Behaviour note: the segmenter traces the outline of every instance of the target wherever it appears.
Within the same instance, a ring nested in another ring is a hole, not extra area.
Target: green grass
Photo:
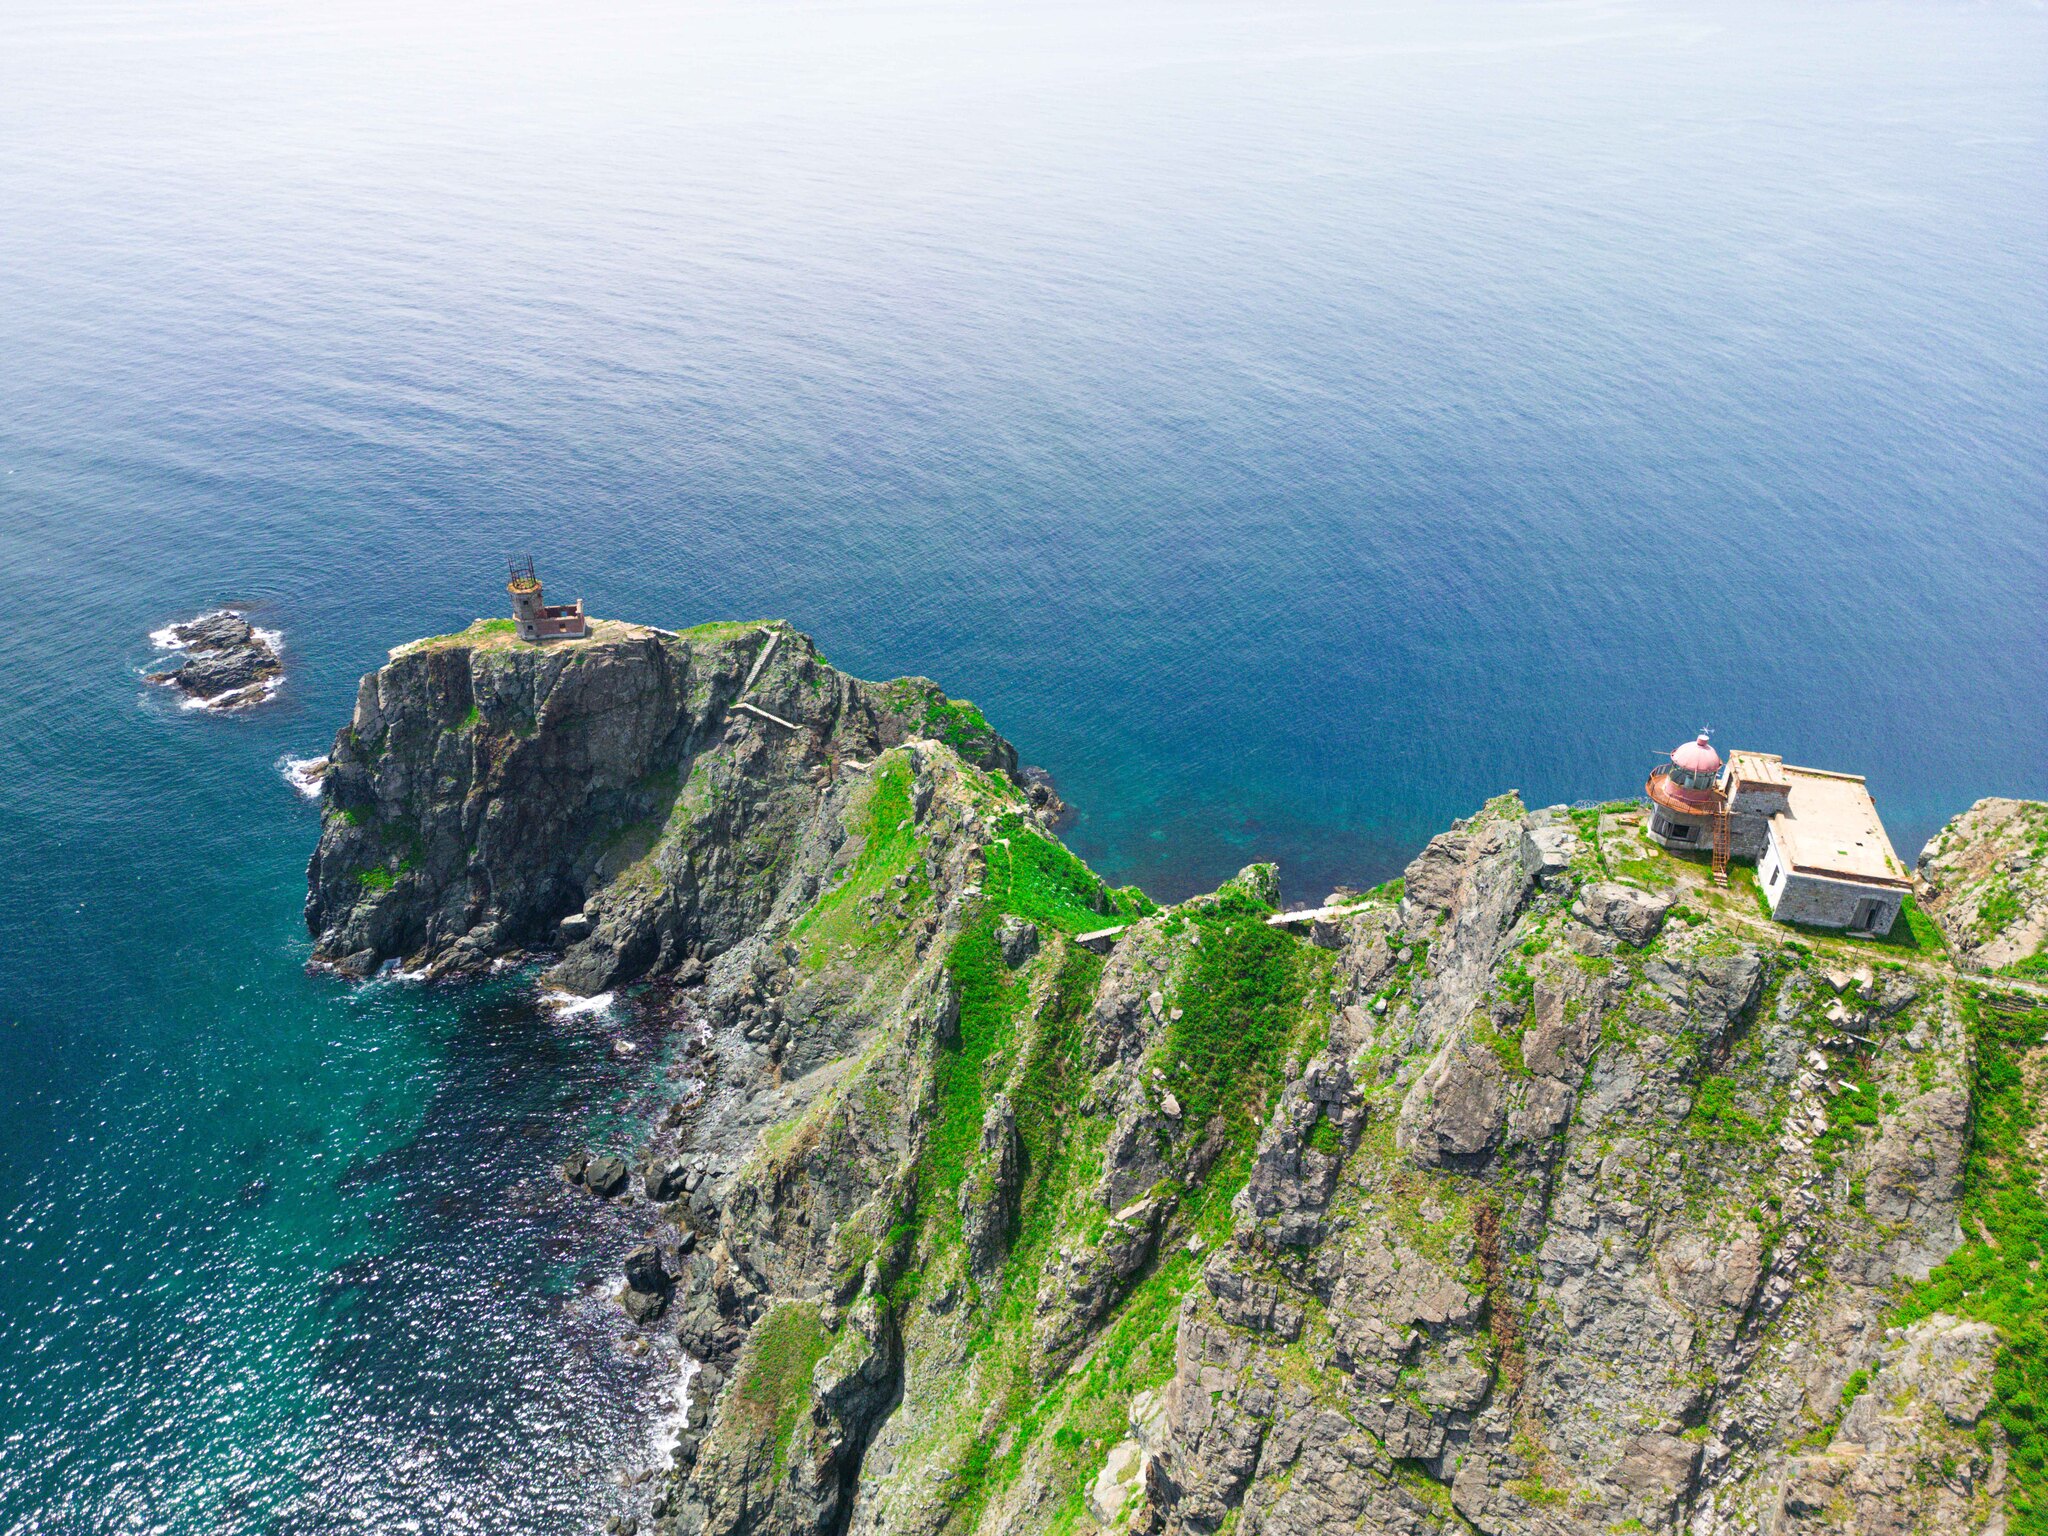
[[[886,685],[886,701],[890,710],[914,723],[916,731],[945,743],[971,763],[984,766],[993,759],[1000,739],[972,701],[951,699],[935,684],[923,678],[899,678]]]
[[[1903,954],[1941,960],[1947,949],[1938,928],[1918,907],[1910,895],[1903,898],[1899,913],[1891,929],[1884,935],[1864,934],[1771,917],[1768,902],[1758,888],[1757,899],[1760,912],[1778,926],[1818,939],[1866,948],[1890,949]]]
[[[375,891],[389,890],[395,885],[396,879],[394,872],[382,866],[378,866],[358,872],[356,878],[364,888]]]
[[[979,709],[970,700],[934,700],[926,709],[922,723],[927,734],[943,742],[965,757],[979,757],[995,739],[995,733]]]
[[[1938,1311],[1994,1324],[2003,1336],[1993,1378],[1994,1411],[2012,1446],[2008,1500],[2009,1536],[2048,1536],[2048,1277],[2040,1269],[2048,1254],[2048,1204],[2042,1196],[2043,1167],[2031,1144],[2043,1109],[2028,1087],[2022,1065],[2048,1030],[2048,1010],[2027,1000],[1973,992],[1964,999],[1964,1014],[1974,1041],[1973,1120],[1960,1213],[1966,1241],[1955,1253],[1901,1300],[1892,1320],[1902,1326]]]
[[[1835,1094],[1826,1104],[1826,1126],[1813,1141],[1815,1160],[1824,1173],[1832,1171],[1840,1158],[1860,1141],[1863,1133],[1880,1124],[1881,1104],[1877,1088],[1866,1080],[1850,1082],[1846,1091]],[[1844,1073],[1860,1069],[1862,1063],[1858,1059],[1853,1067],[1846,1061],[1837,1061],[1834,1071]]]
[[[716,642],[753,635],[773,621],[741,621],[719,620],[710,621],[678,631],[679,635],[686,640]]]
[[[458,728],[465,730],[471,729],[478,725],[482,717],[480,707],[473,703],[460,722]]]
[[[1063,932],[1082,932],[1145,916],[1158,909],[1134,887],[1113,891],[1067,849],[1038,833],[1018,815],[1009,812],[998,820],[997,839],[988,845],[984,894],[992,907]]]
[[[898,876],[908,876],[900,892],[907,907],[930,892],[918,857],[920,842],[913,820],[912,793],[913,772],[907,756],[899,752],[885,755],[873,766],[865,796],[852,811],[853,831],[862,839],[860,851],[837,883],[820,897],[792,928],[792,940],[804,948],[807,965],[819,968],[836,952],[892,943],[901,927],[892,913],[876,918],[862,909],[867,897],[899,889],[893,883]]]
[[[1688,1118],[1688,1129],[1694,1134],[1712,1140],[1745,1143],[1760,1141],[1769,1133],[1763,1124],[1738,1109],[1734,1102],[1737,1085],[1731,1076],[1709,1076],[1701,1084]]]
[[[1914,898],[1909,895],[1902,902],[1900,917],[1890,934],[1886,935],[1886,942],[1897,947],[1914,949],[1932,957],[1941,957],[1945,952],[1946,946],[1938,926],[1918,906]],[[1903,923],[1905,932],[1899,931]]]
[[[2033,955],[1999,968],[1995,974],[2018,979],[2048,981],[2048,944]]]
[[[1337,1156],[1342,1150],[1341,1136],[1334,1123],[1324,1114],[1319,1114],[1305,1140],[1309,1148],[1325,1156]]]
[[[774,1473],[778,1481],[786,1465],[790,1441],[798,1414],[808,1402],[811,1373],[830,1348],[832,1336],[821,1326],[815,1303],[776,1301],[755,1325],[737,1363],[730,1408],[753,1433],[772,1435]]]
[[[1245,896],[1229,896],[1184,917],[1201,936],[1188,961],[1178,1000],[1183,1016],[1169,1025],[1164,1046],[1166,1079],[1193,1125],[1203,1125],[1219,1113],[1240,1135],[1256,1123],[1268,1093],[1274,1088],[1304,985],[1299,944],[1290,935],[1265,923],[1266,908]]]
[[[494,649],[527,643],[516,640],[516,623],[510,618],[477,619],[464,630],[443,635],[421,638],[398,648],[394,655],[411,654],[422,651],[481,645]]]
[[[1995,938],[2018,920],[2022,912],[2021,903],[2007,881],[2001,875],[1979,902],[1976,915],[1977,935],[1982,942]]]
[[[1124,1434],[1123,1418],[1133,1391],[1162,1383],[1173,1371],[1173,1311],[1199,1271],[1195,1258],[1177,1246],[1160,1257],[1105,1316],[1081,1368],[1040,1379],[1033,1326],[1038,1293],[1057,1240],[1077,1215],[1103,1214],[1091,1197],[1105,1125],[1073,1114],[1073,1096],[1087,1078],[1079,1043],[1104,962],[1062,936],[1154,911],[1141,893],[1112,891],[1074,856],[1012,814],[989,846],[981,905],[943,960],[958,1004],[957,1037],[933,1057],[935,1112],[926,1132],[910,1207],[885,1247],[923,1266],[893,1279],[891,1301],[908,1306],[926,1275],[962,1276],[960,1199],[963,1186],[979,1175],[981,1126],[993,1093],[1006,1088],[1016,1117],[1023,1173],[1015,1231],[998,1273],[981,1281],[964,1274],[964,1306],[972,1321],[957,1398],[929,1424],[935,1447],[950,1465],[948,1531],[971,1531],[989,1502],[1035,1455],[1066,1492],[1055,1529],[1078,1521],[1082,1492],[1106,1449]],[[1304,992],[1295,939],[1262,923],[1267,909],[1240,893],[1187,920],[1202,934],[1167,1047],[1179,1070],[1171,1077],[1195,1127],[1212,1107],[1238,1132],[1199,1185],[1179,1192],[1181,1223],[1217,1242],[1229,1234],[1229,1202],[1249,1172],[1249,1152]],[[995,934],[1008,913],[1036,922],[1049,939],[1037,958],[1016,972],[1004,965]],[[999,1438],[959,1429],[993,1418],[1012,1428]]]

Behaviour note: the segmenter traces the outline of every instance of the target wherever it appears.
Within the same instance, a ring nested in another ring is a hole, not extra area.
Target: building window
[[[1667,830],[1667,834],[1671,840],[1680,842],[1691,841],[1695,836],[1698,830],[1695,826],[1671,824]]]

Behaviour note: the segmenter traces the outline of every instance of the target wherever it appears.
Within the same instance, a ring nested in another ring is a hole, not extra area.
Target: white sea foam
[[[157,649],[169,651],[187,650],[191,643],[177,638],[175,632],[178,628],[222,615],[240,616],[239,611],[231,608],[211,610],[182,621],[176,621],[150,633],[149,638]],[[258,629],[252,627],[254,634],[276,649],[281,647],[281,635],[279,631]],[[211,654],[203,650],[200,654]]]
[[[248,687],[209,697],[188,696],[180,700],[179,709],[220,712],[252,706],[268,699],[283,686],[284,676],[280,674],[262,680]]]
[[[615,1000],[615,993],[609,991],[586,997],[560,990],[549,989],[542,992],[540,1001],[563,1018],[591,1015],[601,1015],[610,1011]]]
[[[325,756],[308,758],[287,756],[280,758],[277,765],[281,774],[291,786],[307,799],[318,800],[324,791],[324,773],[328,760]]]
[[[656,1459],[665,1461],[674,1451],[688,1425],[694,1385],[702,1369],[702,1362],[688,1353],[679,1351],[678,1371],[674,1389],[672,1406],[667,1411],[656,1414],[650,1427],[651,1448]]]

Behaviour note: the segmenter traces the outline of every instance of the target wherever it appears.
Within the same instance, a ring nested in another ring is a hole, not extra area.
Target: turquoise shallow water
[[[503,556],[532,550],[556,593],[651,623],[783,614],[864,675],[924,671],[979,702],[1078,808],[1069,839],[1107,873],[1172,897],[1274,856],[1293,895],[1391,874],[1434,829],[1505,786],[1541,802],[1630,792],[1657,751],[1707,723],[1721,740],[1868,774],[1902,852],[1982,793],[2048,794],[2048,155],[2048,17],[2005,4],[1683,7],[1652,4],[509,7],[13,6],[0,18],[0,588],[8,615],[0,796],[0,1532],[577,1530],[673,1391],[665,1363],[620,1359],[582,1290],[622,1242],[551,1186],[550,1161],[633,1114],[616,1021],[547,1017],[517,978],[480,992],[354,989],[303,975],[302,872],[316,820],[274,765],[322,748],[385,647],[497,609]],[[143,692],[149,629],[224,601],[285,632],[290,683],[257,715],[206,720]]]

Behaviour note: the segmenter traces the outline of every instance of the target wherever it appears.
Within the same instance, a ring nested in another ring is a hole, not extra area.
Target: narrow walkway
[[[1299,922],[1322,921],[1345,915],[1354,915],[1363,909],[1357,905],[1349,904],[1339,904],[1279,913],[1270,916],[1265,920],[1269,926],[1283,926]]]
[[[743,700],[735,703],[734,708],[744,711],[793,731],[799,731],[800,727],[758,706]]]
[[[740,697],[744,697],[751,692],[761,673],[767,664],[782,637],[782,630],[769,631],[770,638],[748,675],[740,691]]]

